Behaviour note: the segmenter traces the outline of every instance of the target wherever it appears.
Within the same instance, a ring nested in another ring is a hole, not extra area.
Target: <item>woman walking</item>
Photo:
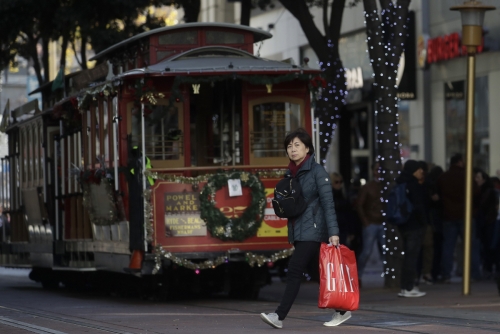
[[[310,262],[314,261],[318,258],[321,242],[329,242],[334,245],[339,245],[339,230],[333,201],[331,183],[325,169],[314,161],[314,149],[310,135],[303,129],[299,128],[286,136],[284,143],[284,147],[290,161],[286,177],[295,177],[299,180],[304,198],[309,204],[302,216],[288,220],[288,238],[290,243],[294,245],[295,250],[289,262],[286,287],[279,306],[274,313],[261,313],[262,320],[273,327],[282,329],[282,322],[286,317],[299,291],[302,277]],[[324,323],[325,326],[336,326],[351,318],[351,312],[337,311],[333,316],[331,321]],[[309,203],[309,202],[313,198],[317,199]]]

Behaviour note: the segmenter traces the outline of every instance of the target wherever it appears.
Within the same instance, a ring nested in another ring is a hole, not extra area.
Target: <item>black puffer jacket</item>
[[[297,241],[308,241],[327,242],[330,236],[339,235],[339,231],[329,175],[324,168],[315,162],[313,154],[297,172],[297,176],[301,185],[303,195],[306,201],[319,197],[311,203],[303,214],[299,217],[288,221],[288,238],[290,243]],[[312,214],[319,200],[320,204],[316,214]],[[291,174],[290,170],[287,170],[287,176]]]
[[[401,175],[396,179],[396,183],[400,184],[403,183],[407,183],[408,197],[410,201],[413,205],[413,210],[409,218],[407,223],[399,225],[400,229],[414,230],[422,228],[428,223],[429,201],[430,201],[428,193],[423,185],[419,183],[417,179],[413,175],[406,171],[402,171]]]

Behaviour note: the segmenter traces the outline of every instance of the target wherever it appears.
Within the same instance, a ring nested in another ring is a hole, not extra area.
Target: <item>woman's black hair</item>
[[[297,138],[304,143],[305,146],[309,148],[308,154],[311,155],[314,153],[314,147],[312,143],[312,139],[305,129],[301,128],[298,128],[287,135],[284,141],[284,147],[286,152],[289,144],[293,141],[293,139]]]

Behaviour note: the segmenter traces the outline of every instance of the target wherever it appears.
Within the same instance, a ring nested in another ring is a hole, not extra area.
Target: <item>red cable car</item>
[[[8,171],[2,180],[11,187],[2,194],[4,205],[11,218],[11,234],[2,241],[1,265],[11,267],[27,266],[32,268],[31,277],[49,287],[85,281],[113,286],[139,275],[148,287],[158,287],[165,295],[185,288],[196,291],[227,291],[243,297],[256,297],[261,286],[268,282],[270,264],[287,258],[293,250],[287,240],[287,221],[274,215],[271,203],[274,185],[283,176],[288,162],[282,142],[287,132],[302,126],[312,134],[312,89],[316,86],[318,71],[283,62],[264,59],[254,55],[253,45],[271,37],[270,33],[244,26],[229,24],[194,23],[156,29],[130,38],[107,49],[92,58],[100,63],[94,69],[66,75],[64,91],[50,92],[51,84],[36,90],[51,94],[41,112],[30,112],[26,106],[6,116],[12,119],[6,131],[9,136],[9,156],[1,160]]]

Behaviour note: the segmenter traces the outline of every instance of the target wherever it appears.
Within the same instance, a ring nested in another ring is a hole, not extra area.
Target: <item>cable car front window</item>
[[[226,166],[243,164],[243,142],[241,96],[241,82],[237,80],[229,80],[220,82],[204,83],[194,87],[190,96],[190,122],[191,132],[190,145],[192,166]]]
[[[283,146],[283,141],[287,133],[299,127],[303,126],[301,111],[301,104],[276,100],[268,102],[254,104],[252,109],[251,122],[252,127],[250,136],[251,154],[253,158],[282,158],[286,156]]]

